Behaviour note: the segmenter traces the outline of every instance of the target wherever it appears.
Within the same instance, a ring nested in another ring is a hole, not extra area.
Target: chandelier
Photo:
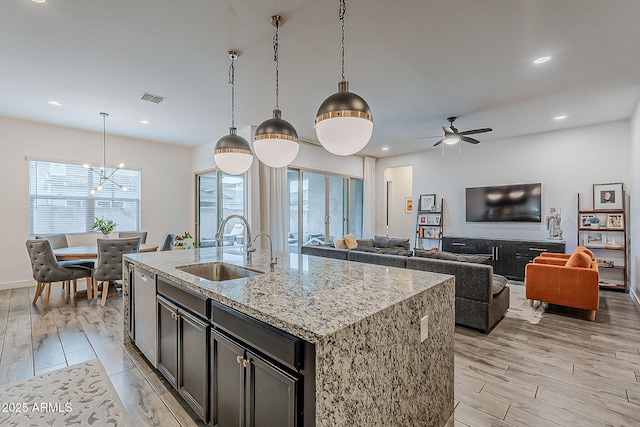
[[[97,191],[101,191],[106,182],[109,181],[123,191],[127,191],[126,187],[114,181],[113,176],[116,172],[124,167],[124,163],[121,163],[109,173],[107,172],[106,163],[106,118],[110,114],[103,112],[99,113],[103,118],[103,165],[100,167],[92,167],[88,164],[83,164],[84,167],[92,171],[99,176],[99,182],[97,186],[90,191],[90,194],[94,195]]]

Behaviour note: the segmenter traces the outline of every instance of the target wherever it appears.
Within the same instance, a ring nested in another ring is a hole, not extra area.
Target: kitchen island
[[[283,374],[290,383],[286,396],[292,396],[293,413],[284,426],[439,426],[444,424],[453,412],[454,278],[447,275],[295,254],[277,253],[278,262],[273,272],[269,271],[269,252],[263,251],[254,252],[252,266],[246,266],[244,257],[219,247],[193,250],[126,255],[124,266],[125,337],[135,337],[132,312],[141,301],[130,304],[136,269],[141,269],[157,283],[159,343],[167,335],[160,325],[167,306],[176,307],[170,318],[196,319],[198,328],[207,328],[211,335],[202,335],[207,343],[201,347],[210,354],[206,357],[178,356],[186,364],[191,360],[206,367],[206,402],[194,403],[190,393],[185,393],[189,404],[201,409],[199,413],[203,420],[215,422],[224,427],[227,393],[223,393],[229,365],[224,365],[223,351],[227,348],[238,348],[237,365],[251,368],[254,359],[266,359],[266,365]],[[260,272],[254,276],[221,281],[211,281],[176,268],[180,267],[221,262],[231,267],[235,265]],[[263,414],[278,403],[258,401],[272,392],[261,393],[253,373],[247,381],[240,380],[254,391],[242,391],[240,422],[255,416],[248,407],[252,405]],[[180,306],[180,297],[173,298],[174,288],[198,302],[203,301],[201,316]],[[200,343],[185,332],[185,347],[190,351]],[[167,377],[160,367],[164,345],[158,343],[158,369]],[[243,344],[243,324],[247,327],[248,344]],[[263,340],[257,331],[265,331],[269,339]],[[203,323],[204,317],[209,317],[210,323]],[[180,380],[175,387],[180,391]]]

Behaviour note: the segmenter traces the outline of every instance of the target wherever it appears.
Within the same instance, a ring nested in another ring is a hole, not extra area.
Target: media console
[[[494,273],[505,276],[510,279],[524,281],[525,267],[527,263],[532,262],[534,258],[544,252],[565,253],[565,241],[543,241],[521,240],[477,238],[457,237],[444,237],[442,243],[442,250],[455,253],[474,254],[487,254],[492,256]]]

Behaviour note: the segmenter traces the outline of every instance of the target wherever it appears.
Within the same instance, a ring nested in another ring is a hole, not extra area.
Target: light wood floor
[[[590,426],[597,425],[640,426],[640,315],[627,294],[603,292],[596,322],[588,322],[586,312],[550,307],[539,324],[533,325],[521,320],[506,318],[488,335],[456,327],[455,360],[455,414],[446,426]],[[98,357],[105,368],[135,426],[193,426],[195,414],[183,405],[161,376],[151,369],[138,352],[123,345],[122,298],[109,298],[105,307],[79,300],[67,299],[59,286],[53,286],[48,310],[42,310],[42,297],[34,307],[30,304],[36,287],[0,291],[0,385]]]

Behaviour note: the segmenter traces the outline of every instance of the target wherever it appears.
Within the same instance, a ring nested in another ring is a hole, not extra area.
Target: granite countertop
[[[273,253],[279,259],[274,272],[269,272],[269,251],[259,250],[253,254],[253,263],[249,268],[265,272],[256,276],[218,282],[210,281],[176,269],[179,266],[219,261],[241,266],[245,265],[244,254],[233,253],[229,248],[203,248],[191,250],[183,250],[125,255],[125,260],[171,280],[249,315],[306,340],[315,343],[348,326],[435,286],[452,277],[448,275],[289,253]]]

